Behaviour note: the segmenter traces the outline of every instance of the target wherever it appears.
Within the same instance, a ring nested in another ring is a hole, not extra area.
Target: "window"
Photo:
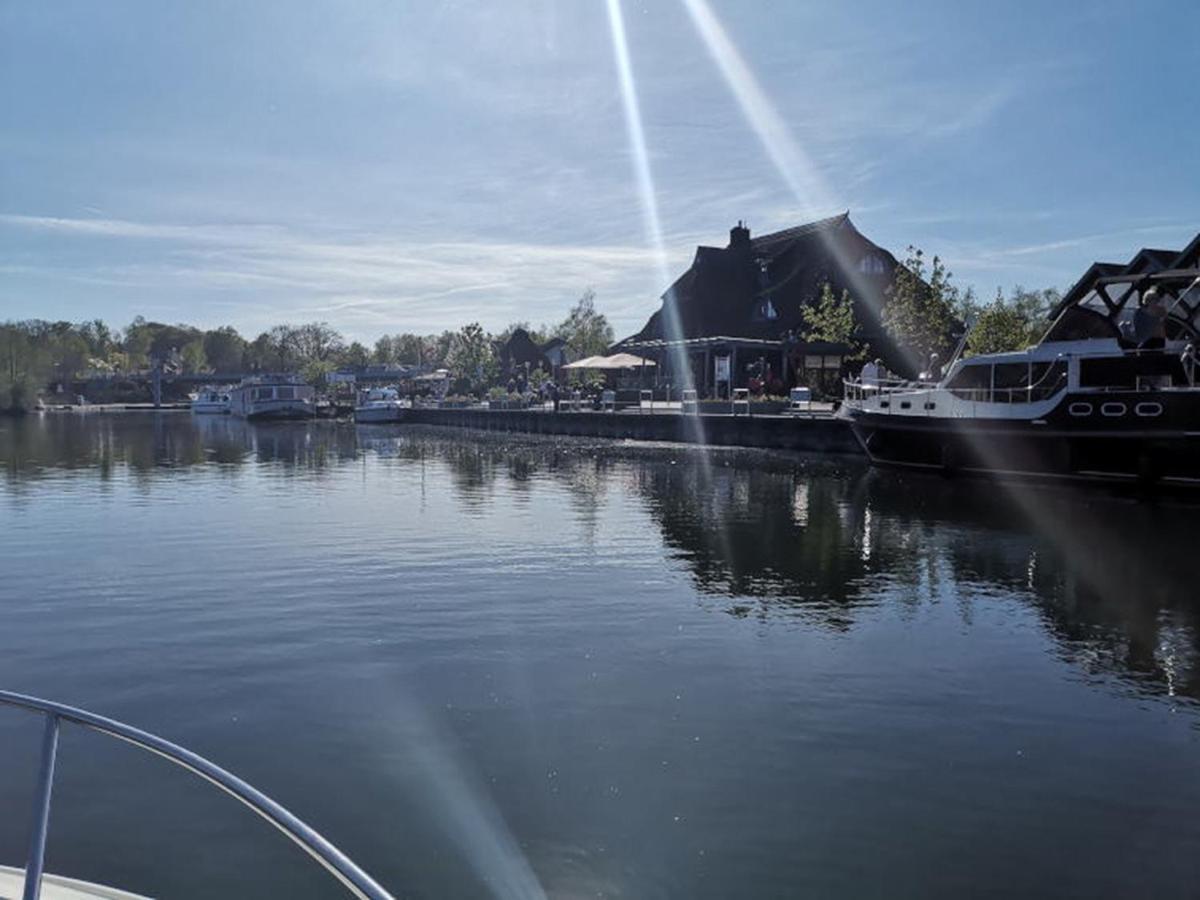
[[[294,399],[295,393],[295,389],[291,387],[282,387],[277,389],[277,393],[278,399],[285,400],[289,400]]]
[[[1063,359],[1052,363],[1034,363],[1031,368],[1031,383],[1030,400],[1034,401],[1047,399],[1058,393],[1067,383],[1067,363]]]
[[[883,259],[877,255],[873,254],[867,254],[860,259],[857,267],[860,272],[866,274],[877,274],[881,275],[886,273],[886,265]]]
[[[993,402],[1026,402],[1029,383],[1030,367],[1028,363],[1004,363],[994,366],[993,397]]]
[[[968,400],[988,401],[991,390],[992,368],[991,364],[967,364],[962,366],[948,382],[947,386],[955,396]]]

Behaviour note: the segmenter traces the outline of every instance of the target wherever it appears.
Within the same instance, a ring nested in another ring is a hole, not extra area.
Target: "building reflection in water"
[[[252,464],[307,478],[325,478],[369,454],[444,472],[463,510],[484,514],[501,487],[509,497],[526,497],[547,479],[564,487],[579,521],[594,523],[609,490],[635,495],[657,527],[670,556],[684,566],[704,603],[730,615],[796,619],[811,627],[852,630],[865,611],[882,603],[953,602],[968,621],[975,604],[1003,596],[1031,606],[1063,657],[1087,673],[1119,677],[1152,692],[1200,699],[1200,626],[1192,561],[1195,506],[1173,501],[1151,503],[1042,487],[1025,488],[867,470],[854,462],[829,462],[727,450],[713,451],[703,466],[699,450],[466,434],[449,430],[351,426],[331,423],[252,425],[226,416],[54,414],[0,423],[0,466],[16,503],[43,478],[73,475],[108,480],[123,472],[150,491],[173,470],[198,467],[231,472]]]

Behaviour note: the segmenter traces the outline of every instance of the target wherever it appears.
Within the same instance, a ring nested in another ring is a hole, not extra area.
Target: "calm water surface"
[[[1200,883],[1200,603],[1196,595],[1198,508],[873,473],[856,465],[741,452],[490,438],[454,432],[321,424],[255,427],[231,420],[130,414],[49,416],[0,423],[0,685],[95,709],[179,741],[248,779],[317,826],[399,895],[508,898],[1112,896],[1195,897]],[[163,897],[341,897],[326,875],[258,819],[176,768],[73,728],[63,734],[48,868]],[[0,863],[22,861],[40,723],[28,713],[0,711]]]

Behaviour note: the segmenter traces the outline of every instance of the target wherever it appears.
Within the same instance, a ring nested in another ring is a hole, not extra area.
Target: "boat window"
[[[267,387],[261,387],[254,390],[254,399],[259,400],[270,400],[273,396],[273,388]]]
[[[966,364],[960,368],[948,382],[947,386],[955,396],[969,400],[988,400],[991,389],[992,366],[988,364]]]
[[[281,387],[277,389],[277,397],[281,400],[289,400],[294,399],[295,393],[295,389],[292,387]]]
[[[1030,383],[1030,365],[1026,362],[997,364],[994,368],[994,402],[1027,402],[1027,389]]]
[[[1066,386],[1068,374],[1067,364],[1065,360],[1059,360],[1052,363],[1034,363],[1031,368],[1031,383],[1030,400],[1034,401],[1047,399],[1057,394],[1062,388]]]

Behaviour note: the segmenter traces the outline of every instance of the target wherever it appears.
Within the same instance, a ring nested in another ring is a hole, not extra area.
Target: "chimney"
[[[750,231],[743,221],[739,220],[736,226],[730,230],[730,235],[729,248],[750,246]]]

